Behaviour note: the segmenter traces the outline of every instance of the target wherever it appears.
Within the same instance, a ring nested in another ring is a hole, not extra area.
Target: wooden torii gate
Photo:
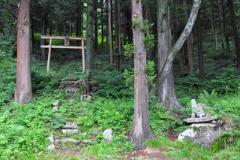
[[[86,38],[80,37],[62,36],[51,36],[41,35],[41,39],[45,40],[49,40],[49,44],[48,45],[42,44],[41,43],[41,47],[42,49],[47,48],[48,50],[47,70],[47,73],[51,72],[50,71],[51,55],[51,51],[53,48],[60,49],[74,49],[81,50],[82,58],[82,64],[83,72],[85,72],[85,65],[86,67],[85,58],[85,48],[86,50],[85,44]],[[52,45],[52,40],[64,40],[64,46],[56,45]],[[69,46],[70,42],[70,40],[81,41],[81,45],[79,46]]]

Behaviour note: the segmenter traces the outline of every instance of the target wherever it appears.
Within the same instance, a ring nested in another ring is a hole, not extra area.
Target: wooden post
[[[85,53],[84,40],[81,40],[82,48],[82,62],[83,74],[85,71],[85,65],[86,67],[85,62]]]
[[[49,48],[48,57],[47,68],[47,72],[49,75],[50,70],[50,66],[51,54],[52,40],[53,39],[50,39]]]

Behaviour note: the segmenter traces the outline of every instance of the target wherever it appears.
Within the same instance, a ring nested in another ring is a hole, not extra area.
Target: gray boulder
[[[107,129],[103,132],[103,136],[104,140],[108,143],[112,143],[113,139],[112,133],[112,129]]]
[[[193,124],[186,130],[180,134],[179,133],[178,140],[180,141],[184,141],[186,138],[194,143],[196,143],[206,147],[210,147],[213,142],[220,136],[226,131],[230,129],[220,121],[216,123],[205,123]]]

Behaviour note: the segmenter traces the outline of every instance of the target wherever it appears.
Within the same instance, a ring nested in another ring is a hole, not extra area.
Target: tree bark
[[[161,71],[168,56],[169,50],[171,49],[172,45],[172,39],[170,23],[170,19],[169,2],[165,0],[158,0],[158,75],[160,75]],[[173,72],[171,68],[171,70],[166,77],[167,78],[163,81],[158,81],[158,101],[165,107],[169,110],[173,110],[177,108],[180,108],[180,105],[176,97],[174,87]]]
[[[93,53],[94,51],[94,41],[93,43],[94,37],[94,0],[88,0],[88,4],[87,19],[87,42],[86,49],[87,47],[86,54],[86,73],[88,78],[90,78],[92,70]]]
[[[230,12],[231,18],[231,23],[233,31],[234,39],[235,43],[236,61],[236,66],[239,70],[240,68],[240,37],[238,29],[236,20],[236,16],[234,8],[233,0],[228,0],[228,7]]]
[[[41,35],[46,35],[46,31],[47,27],[46,29],[47,23],[46,25],[47,21],[47,16],[45,13],[42,17],[42,22]],[[41,50],[41,57],[44,61],[46,58],[46,51],[43,47]],[[44,45],[45,44],[45,40],[43,39],[41,39],[41,44]]]
[[[94,16],[95,14],[94,18],[94,22],[95,20],[94,25],[94,34],[95,32],[94,36],[95,40],[93,41],[95,42],[94,45],[95,52],[98,48],[98,10],[97,12],[98,6],[98,1],[96,0],[95,4],[94,2],[94,8],[95,12]]]
[[[32,90],[31,79],[30,58],[30,35],[31,37],[30,28],[30,0],[21,0],[20,3],[18,12],[17,25],[17,75],[16,88],[15,99],[17,103],[22,103],[20,104],[29,103],[32,99]]]
[[[134,58],[134,71],[135,75],[134,90],[134,123],[133,130],[131,134],[131,140],[134,144],[137,150],[138,149],[142,149],[144,146],[144,141],[152,137],[148,119],[148,89],[146,71],[146,51],[144,43],[144,39],[145,37],[143,32],[139,26],[133,26],[133,37],[135,49]],[[143,22],[142,8],[142,4],[141,0],[132,0],[132,21]]]

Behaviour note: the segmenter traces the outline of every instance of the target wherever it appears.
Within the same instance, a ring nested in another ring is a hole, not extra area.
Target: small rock
[[[57,151],[56,150],[56,148],[54,144],[52,144],[48,146],[47,150],[51,152]]]
[[[78,129],[78,125],[76,123],[72,122],[67,122],[63,127],[63,129]]]
[[[81,101],[91,101],[92,99],[93,98],[89,95],[81,95],[80,98]]]
[[[50,142],[50,144],[47,149],[48,151],[52,152],[56,150],[54,137],[52,133],[48,138],[48,139]]]
[[[79,130],[77,129],[62,129],[62,133],[66,135],[78,134],[79,132]]]
[[[112,133],[112,129],[106,129],[103,133],[103,137],[107,143],[112,143],[113,139]]]
[[[58,110],[60,107],[60,101],[58,100],[52,103],[52,105],[54,110]]]
[[[92,133],[95,137],[98,133],[98,129],[96,128],[94,128],[92,132]]]
[[[48,138],[48,140],[51,141],[49,142],[53,144],[54,142],[54,137],[52,133]]]
[[[83,143],[88,144],[93,142],[93,140],[89,139],[85,139],[87,140],[83,140]]]

